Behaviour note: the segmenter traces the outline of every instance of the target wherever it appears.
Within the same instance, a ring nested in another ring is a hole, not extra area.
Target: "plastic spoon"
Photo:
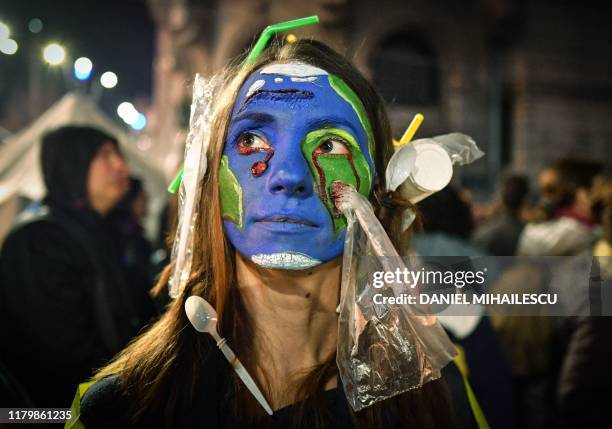
[[[254,381],[237,357],[227,344],[226,340],[220,336],[217,330],[217,314],[214,308],[205,300],[201,296],[189,296],[185,303],[185,310],[188,318],[193,326],[197,331],[210,334],[215,340],[217,345],[240,378],[249,390],[266,411],[268,415],[272,415],[273,411]]]

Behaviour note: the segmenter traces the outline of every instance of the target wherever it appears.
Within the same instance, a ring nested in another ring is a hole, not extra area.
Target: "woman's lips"
[[[269,216],[258,220],[258,222],[271,222],[284,223],[297,224],[301,224],[312,227],[317,227],[318,225],[310,221],[298,217],[282,215],[275,215]]]
[[[317,229],[318,225],[308,220],[294,216],[278,215],[272,215],[258,220],[257,223],[269,230],[280,232],[297,232],[312,231],[313,227]]]

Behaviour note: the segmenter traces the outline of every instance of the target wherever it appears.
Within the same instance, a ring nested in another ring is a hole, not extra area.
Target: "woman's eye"
[[[320,153],[329,154],[336,154],[340,155],[349,153],[349,151],[346,144],[343,140],[335,138],[330,138],[323,141],[318,147]]]
[[[268,143],[264,139],[260,137],[255,134],[246,132],[240,135],[238,142],[238,148],[241,149],[264,150],[268,149],[270,147]]]

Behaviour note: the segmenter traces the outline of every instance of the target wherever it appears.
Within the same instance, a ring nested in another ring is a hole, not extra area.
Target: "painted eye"
[[[346,143],[343,139],[337,138],[328,138],[321,143],[318,147],[318,152],[325,154],[344,155],[349,153],[349,151]]]
[[[257,150],[265,150],[270,148],[269,144],[261,137],[255,134],[248,132],[241,134],[238,140],[238,149]]]

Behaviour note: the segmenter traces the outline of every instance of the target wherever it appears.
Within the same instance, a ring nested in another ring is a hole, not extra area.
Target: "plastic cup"
[[[431,143],[421,143],[415,145],[416,155],[415,165],[411,174],[408,178],[400,187],[400,191],[403,197],[409,199],[412,203],[416,203],[447,186],[452,177],[453,169],[451,159],[447,152],[438,145]]]

